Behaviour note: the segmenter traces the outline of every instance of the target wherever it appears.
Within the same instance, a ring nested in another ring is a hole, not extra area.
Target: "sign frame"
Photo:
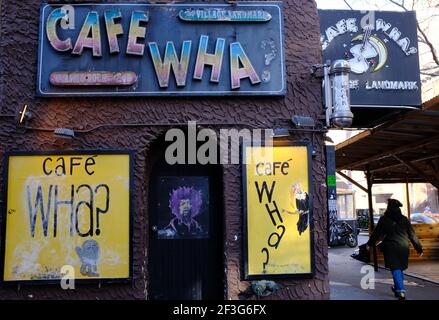
[[[129,247],[128,251],[129,257],[128,262],[129,272],[127,278],[104,278],[82,279],[75,279],[75,284],[117,283],[122,284],[129,284],[133,283],[133,237],[134,215],[134,203],[133,199],[134,179],[135,150],[107,149],[103,150],[93,149],[86,150],[38,151],[6,151],[3,156],[4,164],[3,175],[4,187],[1,195],[3,202],[3,208],[0,208],[1,220],[2,224],[0,232],[0,284],[5,286],[24,285],[59,285],[62,279],[36,280],[4,280],[6,244],[7,199],[8,193],[8,183],[9,161],[11,156],[42,156],[55,155],[66,156],[90,154],[101,155],[128,155],[129,159],[129,216],[128,220],[129,226]]]
[[[278,141],[274,140],[272,147],[293,147],[298,146],[307,148],[309,202],[310,205],[309,216],[310,248],[310,266],[311,272],[307,273],[266,274],[250,275],[249,272],[248,249],[248,237],[249,233],[248,226],[247,187],[247,164],[244,163],[246,148],[252,147],[252,144],[245,142],[241,143],[241,151],[242,175],[241,184],[243,215],[243,224],[242,228],[243,239],[242,243],[243,261],[241,264],[241,275],[242,280],[263,280],[298,279],[312,279],[315,275],[315,252],[314,229],[313,204],[314,193],[313,189],[312,168],[312,146],[310,142],[294,141]],[[256,144],[254,146],[263,146],[263,143]]]
[[[375,10],[364,12],[360,10],[332,9],[319,9],[320,31],[323,60],[344,59],[355,62],[351,62],[350,90],[352,107],[355,116],[355,109],[376,109],[401,110],[420,109],[422,104],[422,82],[420,78],[419,46],[416,27],[416,11],[383,11]],[[373,17],[373,26],[369,33],[362,29],[362,19]],[[367,68],[359,67],[359,64],[366,64]],[[361,52],[357,52],[358,46],[362,46]],[[365,53],[363,57],[363,48]]]
[[[198,90],[162,90],[161,88],[152,90],[125,91],[117,89],[109,91],[102,89],[98,91],[87,91],[87,88],[77,91],[69,91],[62,87],[55,90],[45,90],[42,85],[43,81],[43,60],[45,48],[43,44],[47,44],[46,33],[44,29],[45,25],[45,11],[47,7],[60,7],[64,4],[44,3],[40,6],[38,31],[39,37],[37,65],[36,96],[45,98],[58,97],[136,97],[217,97],[221,96],[232,97],[236,96],[243,97],[257,97],[262,96],[284,98],[287,92],[287,81],[285,51],[285,22],[283,2],[278,0],[268,1],[259,1],[255,0],[237,4],[237,9],[242,8],[260,6],[261,8],[270,6],[275,7],[279,10],[279,37],[280,49],[278,47],[280,63],[280,80],[278,84],[281,88],[276,88],[276,90],[264,90],[258,89],[252,90],[236,89],[220,90],[211,90],[210,85],[206,88]],[[192,3],[188,2],[169,4],[146,3],[138,2],[131,3],[129,2],[101,3],[85,2],[83,3],[72,3],[77,7],[85,7],[89,6],[95,8],[112,5],[121,7],[146,5],[149,7],[158,7],[165,6],[201,8],[234,8],[231,4],[222,2],[202,3]],[[145,55],[149,55],[147,48],[145,46]],[[150,77],[156,81],[154,72]],[[211,24],[216,22],[204,22],[204,24]],[[228,54],[229,49],[225,49],[225,55]],[[178,16],[175,18],[184,23]],[[232,22],[241,24],[244,22]],[[200,22],[196,22],[193,24],[200,24]],[[220,21],[222,25],[225,21]],[[195,42],[194,47],[198,45]]]

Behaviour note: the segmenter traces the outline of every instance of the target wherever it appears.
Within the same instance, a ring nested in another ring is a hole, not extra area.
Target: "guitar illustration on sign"
[[[353,56],[353,58],[349,60],[352,72],[358,74],[362,74],[368,71],[371,65],[368,60],[374,58],[378,56],[378,62],[372,71],[373,73],[379,70],[384,66],[387,61],[388,55],[386,47],[383,41],[375,36],[371,35],[372,31],[372,27],[364,27],[364,34],[357,36],[351,40],[354,41],[362,40],[361,44],[354,45],[350,50],[350,52]]]
[[[368,71],[370,66],[367,60],[376,56],[377,54],[373,47],[368,41],[371,35],[371,28],[365,27],[364,35],[362,35],[362,44],[358,44],[353,46],[350,51],[354,58],[350,59],[349,62],[352,72],[359,74],[366,73],[364,72]]]

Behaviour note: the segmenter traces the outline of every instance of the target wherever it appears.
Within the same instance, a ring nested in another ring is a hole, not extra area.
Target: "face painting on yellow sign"
[[[314,270],[312,250],[312,212],[310,188],[310,154],[308,145],[286,145],[284,146],[265,146],[257,147],[245,146],[243,150],[245,164],[243,174],[245,190],[246,248],[245,275],[247,279],[253,279],[275,277],[309,277],[313,275]]]
[[[6,233],[3,251],[3,281],[37,281],[58,280],[68,276],[80,280],[87,279],[112,280],[131,278],[130,259],[130,216],[131,154],[127,152],[109,152],[59,153],[10,153],[7,158]]]

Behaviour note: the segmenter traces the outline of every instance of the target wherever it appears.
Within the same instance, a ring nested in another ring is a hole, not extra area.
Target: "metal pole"
[[[410,197],[409,194],[409,184],[408,177],[406,177],[406,201],[407,209],[408,219],[410,222],[411,214]]]
[[[366,171],[367,185],[368,200],[369,220],[369,236],[371,236],[375,226],[374,227],[373,210],[372,191],[373,181],[371,173],[369,169],[369,167],[368,166]],[[374,266],[374,269],[377,273],[378,269],[377,254],[376,247],[375,245],[372,245],[373,262]]]

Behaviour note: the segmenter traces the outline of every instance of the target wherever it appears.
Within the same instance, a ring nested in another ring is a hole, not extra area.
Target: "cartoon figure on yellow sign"
[[[300,236],[307,228],[309,223],[309,197],[308,193],[301,189],[300,182],[292,185],[289,191],[289,197],[291,210],[283,209],[283,212],[290,214],[299,214],[299,219],[297,225]]]
[[[97,266],[100,253],[100,250],[98,242],[92,239],[91,240],[87,240],[83,243],[82,247],[76,247],[76,251],[81,261],[81,267],[80,271],[83,276],[96,277],[100,275],[97,271]]]

